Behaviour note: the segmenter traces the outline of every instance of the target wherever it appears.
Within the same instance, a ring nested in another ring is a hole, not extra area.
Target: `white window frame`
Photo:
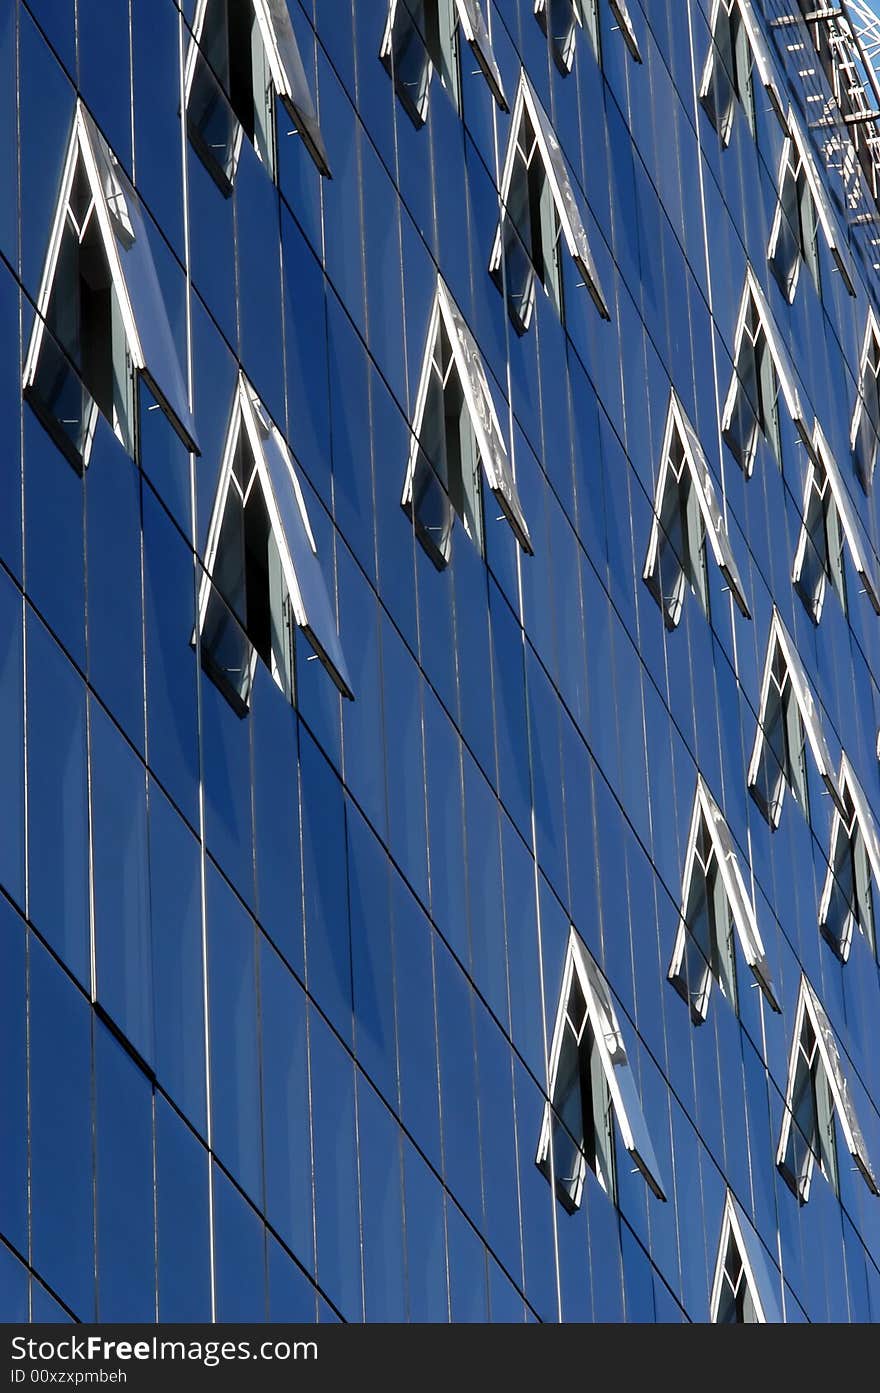
[[[710,1323],[718,1323],[724,1284],[728,1248],[732,1240],[738,1252],[742,1267],[742,1273],[750,1293],[757,1323],[781,1323],[782,1317],[776,1290],[779,1278],[773,1279],[760,1239],[729,1188],[726,1195],[722,1224],[710,1301]]]
[[[873,307],[869,305],[860,359],[856,399],[851,423],[850,446],[856,460],[857,473],[865,493],[869,493],[880,446],[880,366],[876,374],[869,364],[872,357],[880,365],[880,325]],[[870,390],[873,396],[877,419],[875,424],[867,405],[866,388],[867,375],[870,371],[871,377]],[[860,436],[865,432],[870,434],[869,448],[870,460],[863,458],[859,450]]]
[[[476,443],[479,464],[493,495],[522,550],[532,556],[533,548],[487,376],[477,344],[442,278],[438,276],[437,286],[429,324],[413,419],[409,458],[401,500],[402,507],[411,516],[415,476],[422,448],[420,443],[436,342],[441,325],[447,337]],[[440,550],[443,564],[447,564],[451,556],[452,526]]]
[[[35,384],[44,337],[49,332],[46,324],[76,170],[82,159],[125,341],[131,370],[134,375],[130,440],[118,422],[112,427],[122,442],[138,458],[138,409],[136,379],[140,375],[187,450],[198,456],[200,450],[181,368],[153,260],[146,224],[138,195],[81,101],[77,100],[37,301],[37,308],[24,365],[22,384],[25,394]],[[82,464],[87,466],[99,408],[93,400]],[[136,294],[129,283],[127,267],[136,273]],[[72,364],[73,370],[80,374],[79,364]]]
[[[765,742],[766,713],[770,697],[774,663],[777,649],[781,655],[791,696],[779,694],[782,701],[794,700],[802,727],[824,786],[844,816],[845,812],[834,774],[830,753],[820,722],[819,710],[802,663],[778,610],[774,606],[767,646],[761,689],[757,727],[747,778],[749,789],[759,806],[760,802],[755,793]],[[772,831],[779,826],[788,779],[785,769],[780,769],[773,801],[767,811],[762,808]]]
[[[496,231],[489,263],[490,275],[496,276],[501,273],[504,256],[504,226],[507,216],[506,207],[509,200],[511,181],[516,161],[517,145],[524,110],[528,117],[535,135],[544,172],[560,224],[561,232],[567,248],[579,271],[601,317],[609,322],[610,316],[587,235],[585,222],[555,133],[523,67],[513,110],[500,190],[502,213]],[[523,332],[527,332],[532,316],[533,302],[523,318]]]
[[[699,100],[704,106],[711,90],[717,51],[715,35],[719,15],[722,5],[728,17],[737,8],[750,47],[755,71],[781,126],[785,129],[786,113],[775,72],[775,67],[770,50],[750,0],[714,0],[709,23],[710,45],[701,76],[699,91]],[[721,131],[716,127],[722,147],[726,147],[730,141],[737,102],[741,95],[734,90],[736,99],[727,118],[722,124]]]
[[[793,1124],[794,1090],[798,1071],[799,1047],[805,1020],[808,1016],[818,1051],[820,1064],[833,1108],[848,1151],[871,1193],[880,1194],[843,1070],[836,1038],[824,1008],[806,977],[802,974],[790,1056],[781,1130],[776,1159],[777,1168],[802,1205],[808,1201],[816,1155],[810,1146],[801,1175],[795,1176],[785,1162]]]
[[[275,95],[285,107],[312,160],[322,177],[332,177],[330,166],[308,80],[290,17],[287,0],[250,0]],[[185,66],[185,108],[188,112],[198,61],[207,63],[200,46],[209,6],[214,0],[197,0]],[[230,110],[236,122],[229,175],[229,188],[223,191],[228,195],[234,185],[244,133],[242,125],[230,104]],[[274,160],[277,152],[273,152],[273,166],[270,172],[274,175]],[[214,73],[214,79],[221,86],[218,74]],[[230,102],[230,93],[224,92],[225,99]]]
[[[784,230],[783,186],[785,179],[802,172],[811,197],[817,234],[820,228],[830,254],[850,296],[856,297],[855,278],[851,259],[808,141],[794,108],[789,106],[786,121],[786,134],[779,166],[779,195],[768,247],[768,261],[773,264],[778,252],[780,239]],[[800,265],[804,258],[802,249],[788,277],[788,285],[780,284],[790,303],[794,301],[799,277]]]
[[[840,839],[844,837],[852,856],[854,839],[859,835],[864,851],[866,868],[873,883],[873,895],[880,891],[880,835],[867,797],[846,754],[842,751],[838,785],[842,801],[850,809],[845,816],[835,809],[830,838],[828,866],[819,905],[819,923],[822,934],[840,960],[845,963],[849,960],[855,922],[869,944],[872,954],[876,956],[876,922],[866,925],[862,922],[856,891],[855,903],[847,897],[846,915],[839,934],[833,933],[828,923],[836,887],[835,869]]]
[[[838,525],[863,588],[876,613],[880,615],[880,593],[868,556],[869,543],[863,543],[855,511],[831,448],[817,420],[813,436],[813,452],[808,464],[802,512],[802,522],[792,570],[792,579],[814,623],[820,622],[829,576],[827,566],[823,569],[813,595],[809,596],[800,588],[810,540],[808,517],[814,494],[820,498],[824,514],[830,508],[835,509]]]
[[[667,977],[689,1007],[693,1023],[699,1026],[707,1017],[713,981],[716,976],[710,961],[706,961],[701,982],[697,991],[687,980],[686,957],[691,931],[686,917],[694,874],[703,874],[697,860],[697,849],[701,831],[705,827],[713,850],[726,902],[744,958],[771,1009],[778,1013],[781,1009],[774,991],[769,965],[758,928],[754,907],[736,854],[732,837],[722,812],[700,773],[697,781],[683,872],[679,925]],[[717,934],[720,926],[715,924],[712,931]]]
[[[548,1100],[545,1105],[535,1164],[550,1178],[552,1171],[553,1102],[557,1091],[556,1083],[565,1029],[566,1013],[574,973],[587,1006],[587,1021],[592,1030],[624,1148],[656,1197],[665,1202],[666,1196],[623,1040],[609,985],[595,961],[573,928],[570,932],[558,1008],[548,1063]],[[582,1154],[580,1175],[572,1197],[572,1210],[579,1206],[587,1167],[586,1159]]]
[[[734,417],[738,395],[742,388],[737,369],[744,338],[748,332],[747,327],[750,309],[754,309],[772,362],[776,385],[784,400],[790,416],[809,455],[813,452],[812,434],[800,397],[794,365],[753,268],[749,265],[747,269],[736,326],[733,357],[734,367],[722,415],[722,433],[731,452],[748,479],[753,471],[759,435],[764,433],[757,418],[743,459],[727,436]]]
[[[257,483],[261,488],[272,535],[275,542],[295,624],[303,630],[317,659],[321,662],[340,694],[350,700],[354,695],[337,632],[327,633],[327,615],[318,625],[319,616],[313,613],[306,591],[306,577],[299,574],[306,567],[311,573],[308,580],[313,595],[318,589],[331,623],[335,626],[334,607],[320,569],[314,535],[310,525],[302,491],[287,445],[278,428],[272,423],[252,386],[240,371],[235,391],[205,550],[205,566],[200,585],[198,605],[198,633],[203,635],[214,585],[213,580],[229,491],[233,484],[236,449],[242,431],[245,435],[255,465],[247,491]],[[285,521],[285,505],[279,498],[266,453],[268,447],[277,452],[285,488],[289,487],[294,511],[289,518],[300,535],[293,538]],[[247,693],[251,692],[259,654],[243,628],[251,649]],[[282,674],[273,670],[273,679],[289,696]]]
[[[679,557],[678,577],[671,596],[661,595],[661,551],[669,544],[662,527],[663,506],[670,475],[674,473],[672,454],[674,440],[677,436],[683,455],[682,471],[678,478],[680,486],[686,469],[697,502],[702,526],[702,538],[723,576],[738,607],[745,618],[751,617],[743,586],[733,554],[722,510],[717,500],[709,466],[700,441],[674,388],[672,387],[665,426],[660,468],[654,499],[654,516],[642,575],[660,605],[668,628],[674,629],[680,621],[687,585],[684,561],[693,566],[701,564],[700,557]]]

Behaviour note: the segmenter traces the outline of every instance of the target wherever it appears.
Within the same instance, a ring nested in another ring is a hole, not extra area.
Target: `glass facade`
[[[878,378],[876,98],[843,9],[784,0],[6,0],[0,6],[0,1123],[0,1316],[31,1321],[870,1321],[880,1319],[880,1000],[873,904],[880,872]]]

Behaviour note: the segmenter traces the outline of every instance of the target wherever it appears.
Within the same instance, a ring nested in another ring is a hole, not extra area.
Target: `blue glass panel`
[[[0,575],[0,784],[5,792],[0,845],[0,881],[10,896],[20,905],[24,906],[24,778],[23,649],[21,595],[5,575]]]
[[[299,812],[297,786],[296,716],[290,704],[272,680],[267,670],[260,663],[257,670],[252,699],[255,848],[258,916],[262,927],[297,971],[303,972],[302,892],[299,841]]]
[[[161,1096],[156,1098],[156,1189],[159,1319],[164,1322],[203,1322],[211,1319],[209,1176],[207,1152]]]
[[[144,489],[143,500],[144,592],[146,647],[147,729],[151,767],[194,826],[198,824],[198,786],[199,772],[196,705],[196,657],[191,642],[195,615],[192,553],[150,490]]]
[[[201,873],[198,842],[153,781],[149,791],[149,850],[153,1001],[155,1025],[155,1067],[158,1081],[202,1133],[206,1126],[204,996],[202,953]]]
[[[362,1298],[354,1082],[354,1066],[351,1058],[314,1009],[310,1014],[310,1035],[314,1147],[315,1215],[317,1234],[317,1278],[322,1289],[330,1296],[346,1320],[362,1319]]]
[[[363,1223],[363,1246],[365,1317],[366,1321],[403,1321],[406,1316],[402,1175],[399,1126],[368,1084],[358,1078],[358,1134]]]
[[[29,613],[27,626],[28,744],[29,917],[82,984],[91,984],[88,870],[89,866],[85,696],[84,684],[40,622]]]
[[[408,1319],[413,1322],[447,1322],[449,1318],[443,1187],[410,1143],[404,1141],[404,1157],[408,1298]]]
[[[312,1323],[316,1321],[316,1289],[305,1273],[289,1256],[277,1241],[267,1233],[268,1255],[269,1319],[273,1322]]]
[[[27,1268],[4,1244],[0,1244],[0,1309],[6,1322],[25,1323],[28,1319],[28,1294],[29,1274]]]
[[[100,432],[91,455],[86,479],[88,659],[90,684],[134,743],[142,750],[144,735],[143,644],[142,608],[140,480],[137,470],[111,432]]]
[[[154,1038],[147,843],[146,771],[94,699],[90,711],[92,849],[94,920],[95,996],[143,1059],[152,1063]]]
[[[307,963],[307,979],[310,992],[345,1039],[350,1040],[352,1027],[351,966],[348,891],[345,876],[339,873],[346,859],[345,840],[346,813],[342,785],[312,740],[302,731],[300,748]]]
[[[313,1203],[307,1040],[306,1035],[306,1001],[304,991],[275,952],[262,940],[260,952],[260,988],[262,1043],[263,1127],[265,1155],[266,1213],[268,1221],[303,1263],[310,1268],[314,1265],[312,1217]]]
[[[262,1204],[262,1177],[259,1056],[254,922],[220,874],[210,862],[207,868],[208,974],[213,1145],[218,1157],[257,1203]]]
[[[349,808],[347,820],[349,890],[351,909],[351,941],[356,1051],[359,1063],[386,1099],[395,1104],[397,1092],[397,1069],[394,1010],[394,967],[392,955],[389,866],[384,850],[354,809]]]
[[[6,460],[0,479],[0,556],[18,578],[22,575],[22,498],[20,419],[22,408],[18,317],[19,311],[19,292],[17,283],[0,262],[0,415],[6,424],[5,443]],[[0,90],[8,91],[2,83],[2,71],[4,42],[3,29],[4,20],[0,18]],[[2,132],[4,116],[0,107],[0,163],[4,158]]]
[[[5,899],[0,899],[0,1056],[5,1061],[0,1077],[0,1116],[3,1120],[0,1144],[0,1232],[22,1252],[28,1250],[28,1201],[27,1050],[25,940],[25,925]],[[0,1256],[7,1251],[0,1246]]]
[[[154,1195],[152,1093],[148,1080],[110,1033],[98,1021],[95,1026],[95,1043],[96,1187],[98,1275],[98,1319],[102,1321],[149,1322],[156,1314],[156,1280],[153,1199]]]
[[[267,1281],[264,1226],[259,1216],[216,1165],[213,1172],[214,1188],[214,1230],[216,1318],[218,1322],[261,1322],[267,1319]]]
[[[29,956],[30,1006],[30,1179],[32,1214],[32,1262],[81,1320],[95,1320],[92,1100],[90,1013],[87,1001],[32,935]]]
[[[437,1171],[441,1169],[440,1133],[432,956],[432,932],[427,918],[399,876],[394,875],[392,890],[396,977],[397,1025],[399,1044],[400,1106],[403,1123]]]

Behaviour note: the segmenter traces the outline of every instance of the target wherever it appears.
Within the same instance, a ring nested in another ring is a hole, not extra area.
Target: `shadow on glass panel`
[[[198,0],[185,70],[187,132],[192,145],[224,196],[231,195],[244,134],[252,143],[260,159],[274,178],[278,166],[276,96],[282,101],[320,174],[330,178],[330,169],[311,93],[285,0]]]

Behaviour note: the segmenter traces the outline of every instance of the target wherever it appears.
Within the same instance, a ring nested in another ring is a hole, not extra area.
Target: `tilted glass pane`
[[[274,497],[280,517],[283,537],[287,547],[293,578],[288,573],[287,578],[297,624],[304,630],[312,646],[342,695],[352,699],[353,694],[324,575],[306,529],[291,472],[292,468],[273,428],[263,440],[264,455]],[[286,558],[281,548],[282,562]]]
[[[139,367],[151,391],[165,412],[186,447],[194,453],[200,453],[179,361],[150,248],[146,227],[139,200],[122,167],[116,162],[85,108],[79,107],[83,126],[91,147],[109,210],[114,200],[120,200],[130,232],[124,231],[118,215],[111,218],[117,252],[137,336],[140,355]]]
[[[306,144],[310,154],[322,175],[329,176],[330,170],[327,153],[320,130],[314,104],[302,60],[291,22],[287,0],[253,0],[257,20],[259,24],[277,93],[288,110]]]
[[[481,8],[480,0],[455,0],[462,31],[466,39],[498,105],[504,110],[508,110],[501,74],[494,54],[488,29]]]

